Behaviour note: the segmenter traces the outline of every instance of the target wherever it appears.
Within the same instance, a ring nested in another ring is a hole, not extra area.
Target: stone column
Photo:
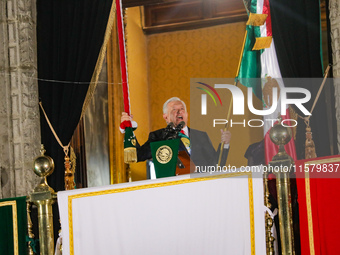
[[[28,195],[37,184],[37,178],[32,170],[34,158],[39,155],[40,143],[40,122],[38,102],[37,62],[36,25],[36,2],[33,0],[0,0],[0,181],[0,198]]]
[[[331,37],[333,64],[333,70],[335,93],[335,106],[336,110],[337,130],[337,142],[339,152],[340,150],[340,0],[329,0],[329,9],[330,13],[329,15],[330,23]]]

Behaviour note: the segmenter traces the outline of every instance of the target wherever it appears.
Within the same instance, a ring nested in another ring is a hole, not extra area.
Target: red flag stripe
[[[269,0],[264,0],[263,9],[263,14],[267,14],[268,15],[266,20],[266,24],[267,36],[272,36],[272,31],[271,18],[270,9]]]

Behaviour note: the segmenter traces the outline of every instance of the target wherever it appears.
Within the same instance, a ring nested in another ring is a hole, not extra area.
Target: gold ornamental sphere
[[[48,156],[44,155],[45,151],[45,150],[42,144],[41,151],[41,155],[35,158],[34,163],[34,172],[40,177],[46,177],[52,174],[54,170],[54,162],[52,158]]]
[[[288,143],[291,140],[292,136],[292,132],[290,128],[289,127],[285,127],[281,125],[281,121],[278,121],[280,122],[276,124],[270,129],[270,133],[269,134],[272,141],[274,143],[277,145],[284,145]]]
[[[47,156],[38,156],[34,161],[34,172],[40,177],[46,177],[50,175],[54,170],[54,164],[53,159]]]

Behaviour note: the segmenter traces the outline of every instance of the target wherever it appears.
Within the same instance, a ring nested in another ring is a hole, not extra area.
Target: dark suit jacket
[[[189,133],[191,145],[191,153],[190,157],[196,166],[215,166],[218,162],[220,151],[220,144],[217,151],[214,148],[209,137],[206,132],[201,131],[189,128]],[[165,140],[165,128],[164,128],[151,132],[150,132],[148,140],[141,146],[139,145],[138,140],[136,145],[137,151],[137,157],[138,161],[144,161],[152,158],[150,146],[150,143],[153,142]],[[230,149],[223,149],[222,157],[221,162],[221,166],[225,166],[226,162],[229,150]],[[180,142],[179,151],[184,150],[186,151],[186,149],[182,142]]]

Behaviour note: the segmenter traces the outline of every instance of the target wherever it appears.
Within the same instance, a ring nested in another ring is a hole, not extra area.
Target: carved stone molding
[[[329,0],[329,17],[330,21],[331,37],[333,64],[333,71],[335,91],[335,104],[336,112],[337,128],[338,126],[337,133],[337,141],[339,151],[340,149],[340,8],[339,10],[340,4],[340,0]]]
[[[32,170],[32,163],[35,156],[39,154],[40,142],[40,124],[38,102],[38,98],[36,32],[36,5],[35,1],[27,0],[8,0],[6,1],[0,1],[0,36],[1,40],[0,47],[0,157],[1,180],[0,193],[0,198],[27,195],[33,188],[37,182],[37,178]]]

